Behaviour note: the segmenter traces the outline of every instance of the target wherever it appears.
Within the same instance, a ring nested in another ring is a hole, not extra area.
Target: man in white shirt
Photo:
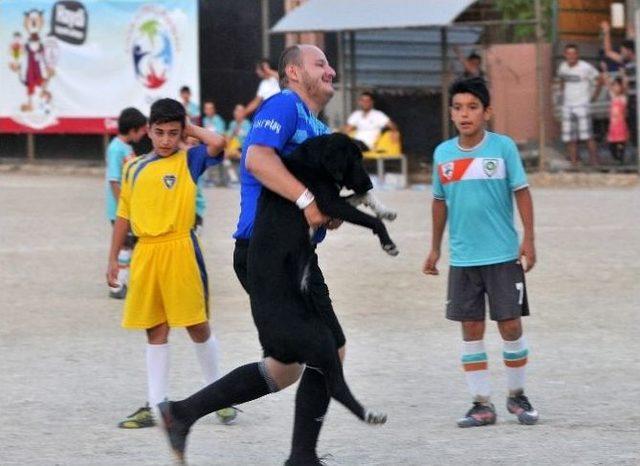
[[[342,128],[342,132],[349,134],[354,132],[353,138],[363,151],[372,150],[383,129],[397,130],[396,126],[386,114],[374,108],[374,103],[373,94],[369,92],[363,92],[360,96],[358,102],[360,109],[352,113],[349,117],[346,125]]]
[[[257,90],[256,95],[253,100],[246,105],[245,112],[245,118],[252,114],[260,105],[264,101],[273,95],[280,92],[280,88],[278,78],[278,72],[272,69],[268,60],[266,59],[261,59],[256,63],[255,72],[261,80]]]
[[[574,44],[567,44],[564,50],[564,60],[558,68],[558,78],[560,79],[563,93],[562,114],[562,140],[567,144],[570,160],[574,167],[578,165],[578,141],[586,141],[589,152],[590,162],[594,165],[598,165],[597,147],[593,138],[591,118],[589,114],[589,106],[592,99],[594,83],[599,78],[599,73],[593,66],[579,58],[578,47]]]

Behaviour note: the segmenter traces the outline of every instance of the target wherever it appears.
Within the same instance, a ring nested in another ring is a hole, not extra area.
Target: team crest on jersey
[[[483,170],[485,174],[489,177],[491,177],[496,173],[498,166],[498,160],[496,159],[484,159],[483,162]]]
[[[175,175],[165,175],[163,178],[163,182],[166,188],[168,189],[172,189],[175,184],[177,179]]]
[[[451,180],[453,176],[454,172],[454,162],[449,162],[442,165],[441,170],[442,174],[447,180]]]

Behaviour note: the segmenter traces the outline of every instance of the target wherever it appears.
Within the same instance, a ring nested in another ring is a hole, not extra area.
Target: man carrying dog
[[[284,50],[279,61],[279,78],[282,91],[266,100],[256,112],[252,129],[245,142],[241,162],[241,213],[235,234],[234,269],[245,290],[250,293],[247,280],[247,252],[255,217],[258,199],[263,186],[296,204],[302,210],[310,227],[318,229],[313,241],[320,242],[326,233],[323,227],[336,228],[340,224],[321,213],[308,189],[287,170],[280,158],[292,153],[306,139],[328,133],[329,129],[317,116],[334,94],[333,83],[335,72],[320,49],[311,45],[295,45]],[[292,449],[286,465],[321,465],[316,453],[316,445],[330,398],[324,376],[318,371],[298,363],[286,364],[266,354],[263,360],[237,368],[226,376],[185,400],[159,404],[169,439],[175,454],[182,460],[189,429],[199,418],[216,410],[220,403],[227,406],[243,403],[282,389],[294,383],[302,376],[297,392]],[[332,307],[327,286],[315,259],[308,279],[315,307],[325,313],[342,359],[344,355],[345,337]]]

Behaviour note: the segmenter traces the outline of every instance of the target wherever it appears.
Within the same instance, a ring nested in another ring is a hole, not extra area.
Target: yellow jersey
[[[123,166],[122,186],[116,215],[129,221],[133,234],[138,237],[155,237],[175,233],[189,232],[194,227],[197,184],[197,180],[207,167],[217,164],[222,160],[222,155],[215,157],[209,156],[205,145],[201,145],[185,150],[180,150],[167,157],[161,157],[153,153],[132,160]]]

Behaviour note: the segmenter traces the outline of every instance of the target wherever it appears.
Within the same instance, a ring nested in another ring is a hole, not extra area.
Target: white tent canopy
[[[440,27],[449,25],[476,0],[337,0],[310,0],[285,15],[270,31],[274,33],[301,32],[330,32],[364,30],[421,27]]]

